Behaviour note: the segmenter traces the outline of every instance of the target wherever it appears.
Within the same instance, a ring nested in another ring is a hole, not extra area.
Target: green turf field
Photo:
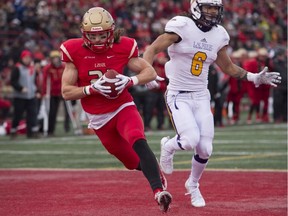
[[[59,136],[54,138],[26,139],[25,136],[20,136],[15,140],[10,140],[8,136],[4,137],[0,137],[0,168],[88,168],[103,169],[124,168],[120,162],[106,152],[95,135],[75,136],[70,134],[67,136]],[[209,169],[264,169],[287,170],[287,124],[260,124],[254,125],[229,126],[224,128],[215,128],[214,151],[208,165]],[[155,131],[146,133],[150,146],[158,158],[160,152],[160,147],[159,142],[162,137],[168,135],[173,136],[174,132],[170,130],[165,131]],[[174,159],[176,169],[189,169],[193,152],[186,152],[177,152]]]

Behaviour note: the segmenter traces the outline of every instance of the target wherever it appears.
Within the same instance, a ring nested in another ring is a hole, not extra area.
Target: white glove
[[[248,72],[247,75],[247,79],[248,81],[252,81],[255,85],[257,87],[262,84],[266,84],[270,85],[274,87],[277,87],[277,84],[281,83],[281,77],[279,72],[266,72],[268,71],[268,67],[265,67],[260,73],[256,74],[255,74]]]
[[[159,84],[155,81],[157,80],[152,80],[154,81],[151,81],[145,84],[146,88],[150,90],[153,89],[158,89],[160,87]]]
[[[105,81],[105,80],[101,78],[99,79],[95,82],[92,84],[88,86],[85,86],[83,90],[84,94],[89,95],[95,94],[99,93],[105,96],[105,97],[109,96],[106,94],[111,93],[111,88],[112,87],[108,86],[101,85],[106,82]]]
[[[158,89],[160,86],[158,82],[156,81],[161,81],[165,80],[165,79],[159,76],[157,76],[156,79],[145,84],[146,88],[150,90],[153,89]]]
[[[119,91],[118,95],[119,94],[126,88],[129,88],[134,85],[138,84],[138,78],[136,76],[130,77],[120,74],[119,74],[115,77],[121,80],[119,80],[119,81],[114,84],[118,87],[115,88],[116,91]]]

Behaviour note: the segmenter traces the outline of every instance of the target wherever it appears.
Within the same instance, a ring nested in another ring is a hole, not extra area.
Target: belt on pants
[[[179,94],[186,93],[192,93],[194,91],[179,91]]]

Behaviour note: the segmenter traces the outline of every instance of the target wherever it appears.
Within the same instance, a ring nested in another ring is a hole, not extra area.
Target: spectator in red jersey
[[[250,83],[247,83],[247,93],[250,101],[250,105],[248,113],[247,121],[247,124],[252,124],[253,120],[252,118],[254,113],[256,114],[255,120],[257,121],[255,122],[260,122],[260,113],[259,115],[260,109],[260,97],[259,92],[255,86]],[[258,72],[257,53],[256,51],[251,51],[248,53],[249,59],[244,63],[243,67],[246,71],[247,70],[251,71],[251,73],[256,73]]]
[[[11,102],[8,100],[1,98],[0,99],[0,125],[2,125],[5,121],[9,113],[9,111],[11,107]]]
[[[88,126],[93,129],[108,152],[113,155],[123,163],[126,168],[133,170],[141,170],[147,179],[154,194],[154,197],[162,212],[168,212],[172,198],[171,194],[166,191],[166,181],[160,170],[156,157],[149,147],[145,135],[143,122],[131,95],[128,91],[128,88],[135,85],[141,85],[145,84],[149,87],[157,86],[156,80],[157,74],[151,65],[143,59],[139,57],[138,48],[136,41],[129,37],[121,36],[121,30],[115,30],[115,23],[110,13],[102,7],[95,7],[89,9],[83,17],[81,26],[82,38],[78,38],[67,40],[61,45],[62,57],[62,61],[66,62],[62,78],[62,94],[65,100],[75,100],[80,99],[83,109],[90,121]],[[102,84],[106,81],[101,78],[107,71],[112,69],[120,73],[116,76],[119,80],[116,84],[118,93],[118,97],[112,99],[108,97],[111,92],[111,87]],[[137,74],[131,77],[123,75],[124,66]]]
[[[7,122],[7,118],[8,118],[11,107],[11,102],[8,100],[1,97],[0,98],[0,136],[6,135],[6,134],[10,133],[10,128],[8,128],[8,123],[10,123],[11,122]]]
[[[8,66],[1,71],[0,76],[0,125],[4,124],[8,117],[9,116],[12,104],[11,103],[11,94],[13,90],[9,84],[11,69],[11,68],[12,67]],[[11,62],[12,64],[14,63],[12,62]]]
[[[262,122],[269,122],[268,111],[268,101],[270,93],[270,86],[266,85],[262,85],[257,88],[253,86],[248,83],[247,88],[249,98],[251,103],[247,119],[247,123],[250,124],[252,123],[252,116],[255,111],[256,113],[256,119],[255,119],[257,123]],[[267,49],[263,48],[262,48],[255,52],[251,52],[254,56],[248,61],[245,63],[244,67],[246,70],[250,70],[252,72],[257,73],[257,71],[261,70],[266,66],[271,67],[271,65],[269,61]],[[260,104],[261,100],[263,102],[263,106],[261,110],[260,109]]]
[[[245,90],[243,84],[246,81],[236,79],[232,77],[229,77],[229,91],[227,97],[227,104],[232,103],[232,117],[233,118],[229,119],[229,123],[233,125],[238,123],[240,116],[240,106],[241,100],[243,96]],[[241,67],[243,66],[242,63],[242,51],[238,50],[234,52],[233,52],[231,56],[231,60],[237,65]]]
[[[61,92],[61,81],[64,68],[64,63],[61,62],[61,53],[57,50],[52,50],[49,55],[50,59],[50,63],[43,68],[43,84],[42,93],[45,100],[47,98],[49,107],[47,107],[49,112],[48,129],[48,134],[49,136],[53,136],[55,131],[56,121],[58,111],[60,103],[63,102],[64,108],[65,114],[64,112],[65,117],[64,122],[64,128],[66,132],[69,132],[69,124],[70,122],[68,112],[64,101]]]
[[[261,85],[257,91],[259,91],[260,99],[260,121],[264,123],[268,123],[270,121],[268,111],[269,102],[270,92],[271,87],[268,85]],[[259,48],[261,49],[257,50],[258,55],[257,60],[258,65],[258,69],[262,69],[266,66],[268,66],[270,71],[272,68],[272,66],[271,61],[268,55],[268,52],[266,48]]]

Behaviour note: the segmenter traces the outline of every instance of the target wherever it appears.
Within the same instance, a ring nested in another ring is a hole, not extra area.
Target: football
[[[116,71],[112,69],[109,69],[102,77],[105,81],[106,82],[101,85],[108,86],[112,87],[111,88],[111,93],[107,94],[110,96],[106,98],[113,99],[114,99],[118,97],[119,95],[118,96],[118,91],[115,90],[116,86],[115,85],[116,82],[120,80],[119,79],[115,77],[117,76],[116,75],[120,74]]]

